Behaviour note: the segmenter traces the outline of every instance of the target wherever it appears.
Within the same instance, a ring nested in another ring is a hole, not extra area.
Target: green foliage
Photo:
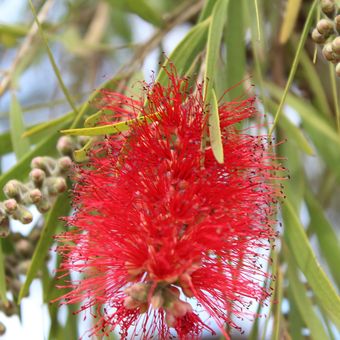
[[[290,179],[283,180],[285,198],[282,203],[283,229],[278,228],[280,240],[272,251],[273,264],[268,270],[277,278],[270,283],[275,292],[268,302],[270,306],[266,320],[255,319],[249,339],[265,339],[269,333],[272,339],[281,339],[285,336],[295,339],[306,339],[301,330],[307,328],[313,340],[337,338],[336,327],[340,332],[340,271],[339,211],[335,203],[340,201],[340,135],[339,80],[334,76],[333,67],[325,64],[310,37],[311,30],[320,15],[319,1],[289,0],[281,21],[279,2],[268,0],[237,0],[136,1],[111,0],[92,2],[88,0],[44,2],[41,8],[30,0],[25,14],[16,24],[0,23],[0,55],[5,60],[8,52],[15,57],[1,65],[0,94],[9,98],[8,105],[0,114],[1,122],[5,122],[0,131],[0,159],[4,160],[7,154],[14,153],[18,162],[8,170],[0,174],[0,190],[10,179],[27,180],[32,158],[39,156],[56,156],[56,142],[62,134],[99,138],[103,135],[126,131],[134,121],[120,121],[104,126],[96,125],[106,112],[98,109],[100,88],[109,88],[130,94],[129,84],[150,75],[141,73],[141,66],[153,50],[159,52],[160,68],[154,67],[156,81],[165,84],[167,80],[166,67],[173,63],[179,76],[189,76],[192,84],[204,80],[205,101],[210,104],[209,131],[204,138],[209,138],[216,158],[221,164],[224,160],[218,114],[219,97],[223,95],[230,101],[257,94],[259,111],[266,116],[248,124],[259,126],[279,142],[273,149],[287,169]],[[64,229],[64,224],[58,219],[70,213],[70,198],[66,193],[57,199],[53,207],[44,219],[44,224],[19,296],[19,302],[29,293],[30,285],[35,278],[42,280],[45,303],[61,294],[56,286],[58,279],[47,271],[46,258],[54,241],[52,236]],[[70,309],[66,324],[62,327],[58,320],[58,305],[54,304],[48,306],[51,319],[50,339],[77,339],[77,320]],[[10,237],[0,242],[0,298],[6,303],[6,293],[10,288],[6,265],[7,257],[16,254]],[[162,55],[167,32],[183,24],[189,29],[165,60]],[[131,16],[137,16],[155,28],[151,37],[143,37],[142,42],[135,41],[135,29],[131,25]],[[91,139],[80,149],[74,152],[75,161],[84,161],[95,139]],[[52,3],[65,8],[51,21],[48,6]],[[33,80],[27,87],[24,75],[44,73],[44,81]],[[150,116],[136,118],[151,121]],[[283,308],[284,302],[288,302],[288,311]],[[293,110],[298,122],[290,116]],[[0,200],[6,199],[1,190]],[[258,306],[258,315],[264,311]],[[32,227],[38,229],[38,222]],[[312,62],[316,54],[316,64]]]

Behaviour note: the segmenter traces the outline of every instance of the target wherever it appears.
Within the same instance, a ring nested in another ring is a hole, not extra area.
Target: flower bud
[[[322,19],[317,23],[316,27],[319,33],[326,37],[328,37],[332,32],[334,28],[334,26],[333,22],[327,19]]]
[[[338,62],[336,66],[335,71],[337,76],[340,77],[340,62]]]
[[[42,184],[45,179],[46,175],[44,171],[38,168],[34,168],[30,173],[30,177],[32,181],[35,185],[37,187],[41,187]]]
[[[31,260],[29,258],[28,260],[20,261],[17,267],[16,268],[17,274],[26,275],[31,264]],[[29,249],[32,250],[32,249],[33,248]]]
[[[127,309],[134,309],[138,307],[139,307],[140,303],[138,300],[136,300],[130,296],[127,296],[124,300],[124,307]]]
[[[45,184],[46,182],[46,187],[48,191],[49,194],[53,196],[57,195],[63,192],[67,189],[67,185],[65,179],[61,177],[50,177],[46,179]]]
[[[332,49],[335,54],[337,54],[340,58],[340,36],[338,37],[337,37],[333,40],[331,44],[332,44]]]
[[[51,206],[51,204],[48,198],[44,197],[43,196],[42,200],[37,203],[36,206],[39,212],[43,214],[50,210]]]
[[[127,288],[125,291],[126,294],[130,296],[134,299],[141,302],[146,302],[147,300],[147,296],[149,288],[150,287],[146,284],[142,283],[137,283],[132,286]]]
[[[164,298],[162,296],[161,292],[157,292],[154,296],[152,296],[151,300],[151,304],[154,309],[158,309],[162,307],[164,303]]]
[[[26,239],[20,239],[15,245],[15,249],[21,256],[26,257],[31,257],[31,256],[33,252],[33,247],[31,243]]]
[[[13,315],[17,313],[17,307],[15,303],[11,301],[8,301],[7,304],[5,304],[2,302],[1,301],[0,308],[4,313],[7,317],[13,316]]]
[[[22,205],[18,205],[17,209],[15,211],[12,215],[13,219],[17,219],[18,220],[22,223],[25,224],[31,223],[33,219],[33,216],[31,212],[23,206]]]
[[[5,325],[1,322],[0,323],[0,336],[4,335],[6,333],[6,329]]]
[[[43,170],[46,174],[48,176],[52,174],[56,166],[56,160],[50,157],[36,157],[32,159],[31,164],[32,169],[37,168]]]
[[[330,16],[334,13],[335,9],[335,4],[334,0],[321,0],[321,9],[326,15]]]
[[[336,30],[340,33],[340,15],[337,15],[334,20]]]
[[[3,189],[3,190],[5,194],[8,198],[15,198],[18,200],[22,199],[21,198],[21,190],[22,183],[16,180],[9,180],[11,181],[7,182]]]
[[[72,166],[73,163],[70,157],[66,156],[58,159],[58,164],[60,172],[64,173],[70,170]]]
[[[34,189],[30,191],[29,195],[31,202],[35,204],[41,201],[42,198],[42,194],[40,190],[38,189]]]
[[[7,216],[0,220],[0,238],[4,238],[8,236],[10,231],[9,226],[9,220]]]
[[[63,155],[72,155],[73,152],[76,148],[76,146],[72,137],[68,136],[63,136],[61,137],[60,137],[57,143],[57,145],[56,147],[60,154]]]
[[[189,303],[179,300],[175,301],[174,301],[170,308],[172,314],[176,317],[181,317],[185,316],[188,312],[192,312],[192,307]]]
[[[334,62],[335,60],[334,53],[333,55],[332,43],[328,43],[323,47],[322,51],[323,55],[327,61]]]
[[[12,198],[3,202],[6,212],[10,215],[11,215],[17,210],[18,206],[18,204],[16,200]]]

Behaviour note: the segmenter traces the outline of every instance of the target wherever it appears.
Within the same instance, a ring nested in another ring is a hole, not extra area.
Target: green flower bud
[[[334,20],[336,30],[340,33],[340,15],[337,15]]]

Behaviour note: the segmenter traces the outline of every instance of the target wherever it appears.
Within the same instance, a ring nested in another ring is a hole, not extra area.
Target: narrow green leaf
[[[316,148],[320,156],[337,177],[340,181],[340,168],[338,165],[340,162],[340,137],[326,121],[322,118],[320,116],[313,106],[306,100],[289,93],[287,96],[287,104],[296,110],[300,116],[303,122],[303,126]],[[272,96],[279,100],[282,94],[282,89],[281,89],[273,84],[266,84],[266,88]]]
[[[206,103],[210,103],[211,98],[212,94],[212,89],[214,86],[216,67],[219,55],[221,44],[222,35],[224,26],[227,16],[227,12],[229,0],[217,0],[213,9],[210,22],[207,43],[206,61],[206,65],[204,79],[205,83],[204,84],[203,96]]]
[[[13,92],[11,99],[10,112],[10,132],[12,145],[16,156],[17,160],[21,159],[25,154],[29,152],[30,148],[28,139],[22,137],[23,131],[24,133],[25,128],[23,120],[23,112],[21,106]]]
[[[340,273],[339,269],[340,249],[340,244],[338,236],[330,223],[325,216],[322,208],[310,190],[306,190],[305,197],[310,217],[310,227],[316,234],[320,249],[323,256],[327,262],[332,275],[336,282],[339,288],[340,286]]]
[[[126,0],[125,4],[130,11],[136,14],[146,21],[151,23],[159,27],[163,26],[164,23],[160,14],[151,6],[144,0]]]
[[[89,128],[81,128],[73,129],[61,130],[61,133],[67,135],[90,136],[95,136],[109,134],[114,134],[126,131],[130,128],[131,124],[133,124],[137,121],[142,121],[146,120],[148,122],[152,122],[154,118],[158,116],[156,113],[151,115],[138,117],[138,118],[125,121],[113,124],[106,125]]]
[[[206,20],[194,26],[187,34],[177,46],[163,64],[159,72],[156,81],[164,85],[168,82],[168,78],[167,74],[164,68],[168,67],[169,61],[175,65],[178,75],[181,76],[185,75],[190,68],[193,62],[199,53],[201,53],[205,46],[207,36],[209,21],[211,20],[207,19]]]
[[[70,209],[68,197],[68,192],[62,194],[57,198],[55,203],[51,210],[46,217],[45,224],[42,231],[40,238],[33,254],[31,263],[26,276],[26,279],[20,291],[18,299],[18,303],[20,303],[21,299],[27,295],[28,291],[31,283],[36,276],[37,272],[42,266],[47,254],[50,247],[53,241],[53,236],[56,232],[58,226],[61,222],[59,220],[60,217],[65,216],[69,213]]]
[[[94,127],[96,124],[100,119],[103,114],[103,110],[100,110],[98,111],[86,118],[85,123],[84,121],[84,126],[87,127]]]
[[[226,23],[225,30],[224,39],[226,47],[226,74],[227,88],[231,88],[241,81],[244,77],[246,62],[246,49],[245,36],[244,17],[243,19],[244,12],[245,0],[241,0],[237,1],[230,1],[228,8],[228,19]],[[244,92],[243,87],[240,85],[228,91],[227,95],[230,101],[231,100],[241,96]]]
[[[278,264],[278,269],[276,275],[276,276],[275,296],[276,296],[275,302],[276,302],[274,306],[275,307],[274,312],[274,322],[272,334],[272,340],[279,340],[280,338],[280,334],[281,314],[281,307],[283,295],[283,275],[279,265]]]
[[[298,309],[303,319],[309,330],[312,339],[327,339],[328,336],[320,319],[314,311],[314,307],[309,297],[308,299],[306,290],[304,286],[300,281],[298,276],[298,272],[290,256],[288,251],[285,251],[285,258],[288,263],[288,281],[295,301]]]
[[[68,122],[73,118],[74,118],[74,113],[70,112],[58,118],[45,122],[36,125],[28,129],[24,132],[22,136],[25,137],[29,137],[41,132],[46,131],[50,131],[50,128],[56,129],[60,128],[61,125],[63,125]]]
[[[289,327],[289,333],[291,337],[291,339],[298,340],[305,340],[305,338],[302,333],[302,329],[306,327],[294,298],[294,296],[292,292],[291,286],[289,284],[287,291],[287,298],[289,301],[289,313],[288,317]]]
[[[314,151],[312,147],[309,143],[304,135],[301,130],[296,125],[291,122],[289,118],[284,115],[283,114],[279,122],[279,126],[282,127],[283,130],[289,139],[295,142],[299,149],[308,155],[314,155]]]
[[[6,279],[5,272],[4,261],[5,261],[2,247],[3,239],[0,239],[0,297],[4,305],[7,305],[8,301],[6,295],[7,290],[6,285]]]
[[[319,1],[315,0],[314,1],[309,11],[309,13],[304,25],[303,31],[301,35],[300,39],[295,55],[290,71],[288,79],[282,96],[276,113],[275,115],[273,124],[269,132],[269,135],[273,135],[272,134],[278,121],[289,90],[293,81],[299,62],[300,55],[303,48],[309,32],[309,30],[313,21],[313,14],[315,9],[318,2]]]
[[[210,142],[212,149],[214,155],[216,159],[220,164],[224,163],[223,144],[221,135],[219,115],[219,111],[217,98],[214,90],[212,88],[212,98],[211,102],[212,104],[209,117],[209,126]]]
[[[211,14],[213,9],[216,2],[216,0],[206,0],[205,3],[205,4],[200,13],[200,15],[198,21],[199,23],[207,19]]]
[[[282,206],[282,211],[285,228],[284,236],[293,259],[305,276],[314,293],[318,303],[335,325],[340,329],[340,298],[318,262],[301,223],[288,198]]]
[[[284,44],[287,42],[291,35],[298,17],[298,13],[299,13],[302,2],[302,0],[288,0],[283,20],[281,27],[279,39],[280,44]]]
[[[29,0],[29,5],[33,14],[35,22],[36,22],[38,29],[40,35],[45,46],[48,56],[49,59],[54,72],[58,80],[60,87],[72,109],[76,114],[78,111],[74,103],[72,98],[65,85],[59,70],[49,46],[43,30],[37,16],[32,0]]]
[[[8,153],[12,152],[13,149],[11,140],[11,136],[9,132],[5,132],[5,133],[0,134],[0,156]]]

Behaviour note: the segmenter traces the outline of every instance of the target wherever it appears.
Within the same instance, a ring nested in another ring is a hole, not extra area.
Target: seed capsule
[[[317,24],[316,28],[323,36],[327,37],[331,34],[334,29],[334,25],[332,21],[325,19],[321,19]]]

